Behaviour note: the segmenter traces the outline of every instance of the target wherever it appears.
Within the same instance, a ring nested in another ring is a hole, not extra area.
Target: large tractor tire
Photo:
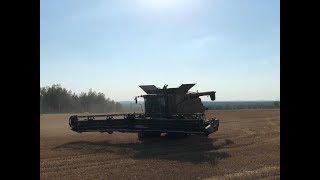
[[[188,134],[184,133],[180,133],[171,132],[167,133],[167,137],[170,139],[176,139],[183,138],[187,137]]]

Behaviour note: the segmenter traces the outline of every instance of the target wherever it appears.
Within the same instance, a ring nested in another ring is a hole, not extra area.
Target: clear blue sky
[[[137,86],[153,84],[161,88],[166,83],[171,87],[176,87],[183,83],[198,83],[190,90],[209,91],[214,90],[218,101],[231,100],[273,100],[280,99],[280,0],[274,0],[131,0],[53,0],[41,0],[40,19],[40,86],[50,86],[54,84],[58,84],[77,93],[86,92],[90,89],[105,93],[107,97],[117,101],[126,100],[133,100],[134,96],[145,93]]]

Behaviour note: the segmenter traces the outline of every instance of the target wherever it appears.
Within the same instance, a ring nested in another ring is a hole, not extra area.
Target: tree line
[[[55,84],[50,87],[40,87],[40,113],[83,113],[87,112],[92,113],[102,113],[125,112],[141,112],[144,107],[144,103],[134,104],[136,103],[121,104],[110,99],[105,97],[104,93],[92,91],[91,88],[88,93],[83,92],[79,94],[74,93],[70,90],[65,89],[58,84]],[[271,101],[269,102],[203,102],[206,107],[210,110],[237,109],[250,109],[273,108],[280,108],[280,101]]]
[[[58,84],[55,84],[50,87],[49,86],[45,87],[40,87],[40,113],[82,113],[86,112],[95,113],[102,113],[121,112],[122,110],[121,104],[110,99],[105,97],[104,93],[92,91],[91,88],[88,93],[84,92],[78,94],[74,93],[70,90],[65,89]]]

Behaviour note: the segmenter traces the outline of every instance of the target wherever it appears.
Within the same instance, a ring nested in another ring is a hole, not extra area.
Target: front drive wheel
[[[139,132],[138,135],[138,139],[140,140],[144,138],[144,133],[143,132]]]
[[[139,132],[138,135],[138,139],[140,139],[140,140],[144,138],[153,137],[160,137],[161,136],[161,132]]]
[[[175,139],[184,138],[188,136],[189,135],[185,133],[181,133],[169,132],[168,134],[167,132],[167,137],[170,139]]]

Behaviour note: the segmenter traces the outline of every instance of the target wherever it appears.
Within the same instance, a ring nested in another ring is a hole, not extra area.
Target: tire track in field
[[[235,178],[239,179],[248,178],[248,176],[251,176],[252,180],[253,178],[252,176],[258,175],[261,176],[266,173],[274,172],[276,173],[280,171],[280,167],[278,166],[272,166],[270,167],[265,167],[254,170],[250,170],[234,173],[228,174],[221,176],[216,176],[209,178],[203,179],[206,180],[216,180],[231,179],[235,179]]]
[[[70,162],[70,164],[58,165],[51,167],[44,168],[40,169],[40,174],[42,175],[60,173],[72,171],[82,171],[92,169],[99,169],[103,167],[106,168],[112,168],[112,167],[116,168],[114,164],[115,164],[115,161],[118,167],[119,165],[122,167],[123,167],[127,165],[130,165],[136,162],[132,159],[123,159],[121,156],[120,158],[112,159],[114,160],[101,161],[101,159],[99,159],[91,160],[95,162],[87,162],[87,160],[82,162],[74,163],[76,162]]]

